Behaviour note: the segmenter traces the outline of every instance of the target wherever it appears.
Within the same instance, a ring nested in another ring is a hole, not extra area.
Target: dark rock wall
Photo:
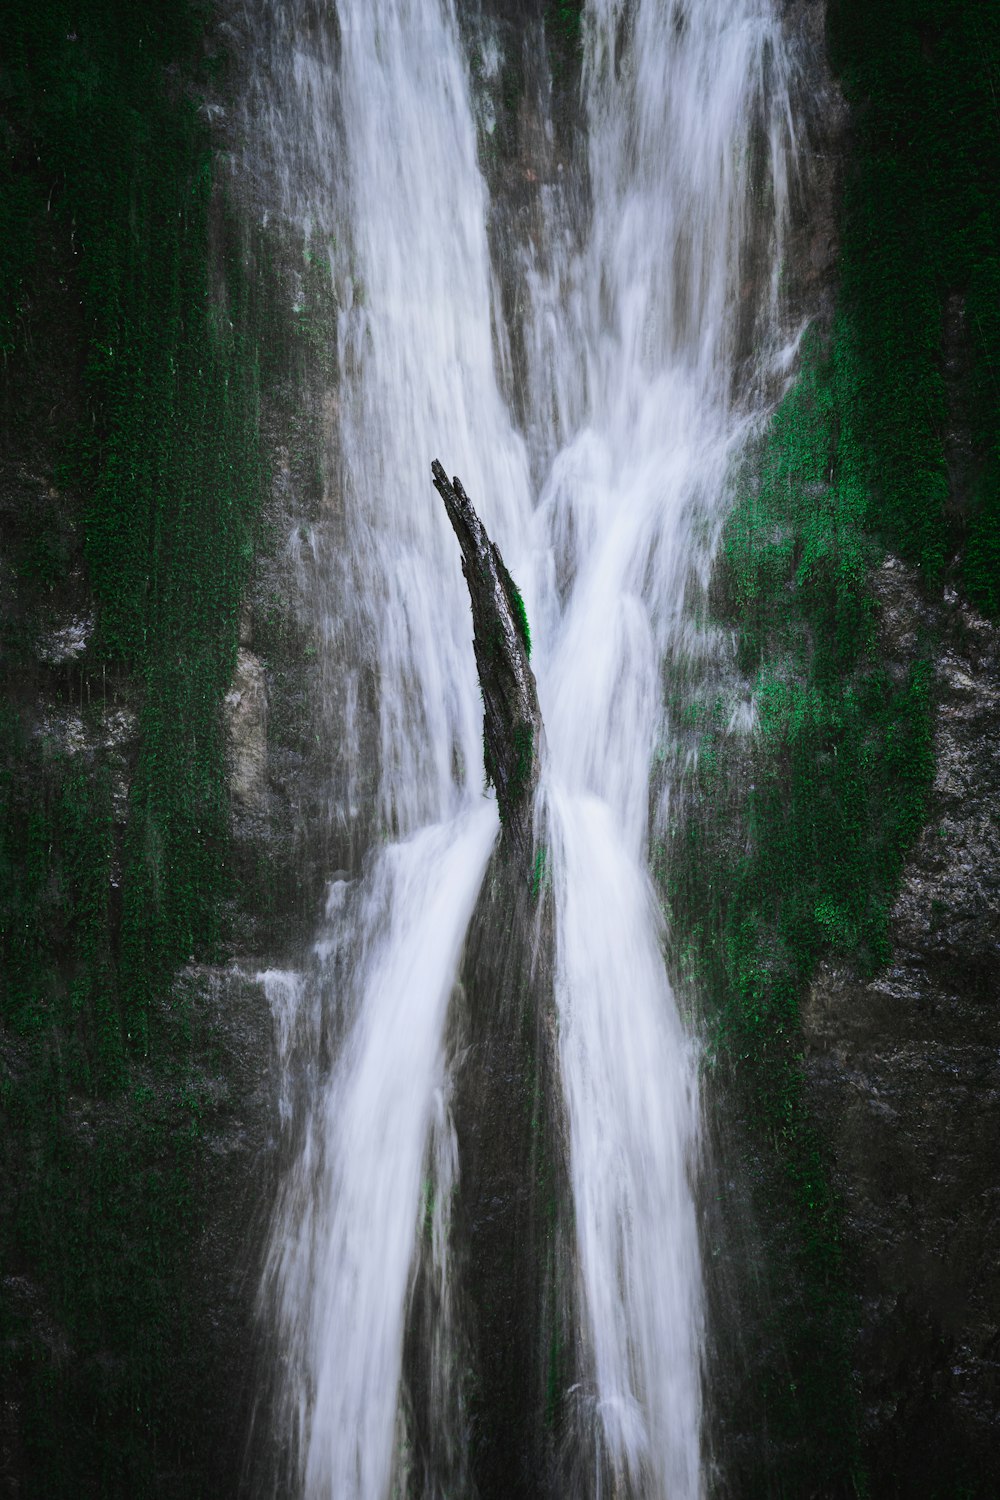
[[[849,110],[812,178],[821,198],[793,233],[791,278],[818,319],[802,350],[800,369],[747,473],[738,477],[705,615],[733,630],[735,670],[696,685],[676,722],[697,768],[680,786],[664,870],[678,979],[703,995],[709,1046],[710,1153],[703,1230],[712,1320],[709,1354],[710,1430],[722,1494],[991,1496],[1000,1486],[996,1382],[996,1033],[992,1001],[997,943],[995,810],[997,333],[992,288],[1000,245],[993,177],[1000,137],[988,96],[1000,38],[993,13],[904,1],[874,8],[839,0],[825,8],[827,50]],[[788,5],[788,22],[816,38],[815,10]],[[735,729],[748,702],[757,720],[751,735]]]
[[[834,958],[823,960],[801,1010],[807,1091],[830,1150],[832,1179],[843,1207],[844,1249],[860,1301],[855,1373],[859,1385],[862,1441],[869,1458],[872,1492],[885,1496],[987,1494],[998,1481],[1000,1376],[997,1184],[1000,1180],[1000,1023],[996,1003],[1000,966],[1000,632],[951,590],[938,606],[941,646],[936,660],[935,771],[924,826],[911,852],[889,922],[891,957],[868,979]],[[889,558],[878,582],[897,649],[926,609],[911,571]]]
[[[273,602],[278,518],[309,495],[307,441],[287,415],[289,390],[314,378],[315,349],[279,309],[289,304],[281,247],[240,220],[206,124],[212,92],[224,88],[227,58],[200,11],[171,0],[145,7],[53,2],[0,17],[0,412],[0,1197],[0,1489],[11,1496],[228,1494],[238,1490],[249,1369],[257,1244],[272,1125],[271,1025],[250,954],[296,943],[297,923],[312,925],[318,898],[297,826],[307,697],[293,623]]]
[[[831,1182],[842,1205],[845,1264],[857,1301],[853,1363],[862,1447],[873,1495],[990,1495],[1000,1487],[997,1357],[998,1296],[996,992],[1000,951],[997,795],[997,373],[1000,349],[996,296],[1000,231],[994,183],[1000,158],[1000,128],[989,82],[1000,58],[998,16],[959,5],[892,4],[879,11],[837,0],[828,13],[831,54],[853,111],[843,214],[840,305],[853,330],[864,387],[857,399],[868,430],[866,472],[879,508],[872,525],[892,549],[873,578],[882,653],[891,665],[924,656],[931,668],[933,774],[890,912],[884,963],[859,974],[849,952],[830,952],[810,984],[802,1011],[805,1089],[829,1152]]]

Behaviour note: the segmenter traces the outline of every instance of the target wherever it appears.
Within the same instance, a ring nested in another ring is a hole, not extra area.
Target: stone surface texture
[[[935,771],[927,822],[910,855],[891,917],[892,960],[867,981],[828,961],[815,976],[802,1012],[807,1089],[829,1148],[835,1187],[842,1203],[848,1264],[861,1298],[856,1376],[861,1396],[862,1438],[879,1494],[937,1494],[936,1450],[966,1455],[969,1481],[979,1486],[988,1474],[1000,1481],[1000,1255],[1000,824],[1000,632],[948,589],[938,612],[942,644],[934,664],[937,704],[934,737]],[[909,655],[930,610],[909,571],[890,557],[879,579],[888,654]]]

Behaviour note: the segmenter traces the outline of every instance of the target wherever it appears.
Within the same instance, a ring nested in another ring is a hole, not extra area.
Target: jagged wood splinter
[[[442,498],[462,551],[462,567],[470,593],[474,627],[474,648],[484,705],[484,760],[487,777],[496,789],[504,837],[510,840],[526,870],[530,868],[532,853],[532,801],[538,781],[542,724],[534,676],[529,663],[530,641],[523,603],[498,549],[488,535],[457,475],[450,483],[439,460],[432,461],[433,482]]]

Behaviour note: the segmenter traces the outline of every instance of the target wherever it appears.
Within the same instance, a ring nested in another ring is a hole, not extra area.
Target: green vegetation
[[[931,770],[929,667],[924,659],[893,665],[880,657],[871,573],[882,554],[868,522],[867,493],[858,481],[858,438],[851,419],[854,370],[847,361],[826,355],[814,340],[806,347],[799,379],[775,414],[757,452],[749,455],[722,541],[723,591],[739,633],[738,661],[752,683],[757,722],[749,753],[750,788],[743,808],[747,838],[737,857],[728,859],[724,937],[719,955],[739,1002],[737,1011],[720,1020],[721,1032],[750,1038],[788,1005],[823,953],[840,948],[867,972],[888,957],[887,916],[907,848],[921,826]],[[698,780],[708,802],[723,805],[727,758],[744,754],[744,746],[726,733],[720,703],[704,715]]]
[[[892,546],[920,565],[929,583],[936,582],[957,555],[960,575],[971,600],[994,617],[1000,610],[1000,205],[1000,14],[995,7],[970,5],[963,0],[891,0],[875,8],[855,0],[832,0],[828,24],[831,56],[853,110],[855,133],[844,202],[841,308],[851,330],[858,373],[855,417],[865,437],[861,459],[879,502],[880,524]],[[972,448],[968,465],[952,454],[949,488],[949,429],[965,428]]]
[[[38,16],[7,18],[3,39],[14,171],[34,185],[44,216],[31,230],[70,233],[83,319],[82,416],[61,466],[62,485],[82,497],[83,554],[97,606],[97,630],[88,652],[88,671],[128,669],[141,680],[139,745],[124,856],[120,965],[123,1003],[133,1043],[146,1046],[149,1006],[179,962],[216,941],[219,891],[225,880],[226,811],[219,705],[234,668],[240,600],[251,560],[262,479],[258,433],[258,375],[240,249],[222,211],[212,205],[211,156],[192,101],[169,92],[163,72],[167,61],[193,63],[201,26],[187,3],[137,9],[109,1],[82,9],[52,4]],[[210,285],[209,216],[224,247],[219,285]],[[7,289],[7,308],[23,299],[24,272]]]
[[[106,768],[80,764],[26,737],[17,713],[6,707],[0,724],[0,808],[0,888],[3,892],[4,1024],[25,1037],[36,1037],[53,1024],[65,1033],[59,1064],[81,1085],[123,1080],[125,1044],[115,993],[115,966],[110,919],[114,850],[110,787]]]
[[[1,480],[19,503],[8,503],[3,524],[14,573],[0,611],[7,706],[0,724],[0,1014],[3,1024],[3,1271],[19,1289],[0,1312],[0,1382],[13,1406],[18,1470],[35,1496],[156,1494],[201,1492],[184,1454],[200,1424],[193,1391],[182,1389],[192,1234],[196,1228],[200,1099],[185,1008],[170,994],[178,964],[217,953],[223,903],[231,888],[221,703],[235,664],[239,620],[263,491],[255,308],[243,244],[213,180],[210,147],[193,92],[210,67],[203,10],[182,0],[137,7],[120,0],[47,0],[38,7],[7,7],[0,21],[0,385],[6,430]],[[34,642],[61,598],[92,615],[96,624],[81,656],[39,685]],[[109,706],[134,726],[114,760],[107,748]],[[40,526],[23,473],[51,476]],[[35,733],[33,684],[56,705],[49,730]],[[58,724],[76,716],[80,746],[70,749]],[[128,801],[124,825],[113,804],[116,776]],[[61,419],[41,419],[51,382]],[[72,309],[62,327],[51,310],[58,303]]]
[[[773,1438],[795,1456],[785,1460],[789,1496],[807,1472],[837,1493],[860,1473],[849,1380],[849,1308],[842,1280],[836,1207],[801,1088],[798,999],[823,955],[838,953],[867,970],[887,957],[887,915],[908,844],[919,828],[931,770],[928,668],[918,660],[896,670],[880,659],[870,572],[881,554],[868,525],[868,492],[858,478],[857,439],[851,422],[853,366],[813,339],[804,350],[802,372],[738,476],[736,499],[723,536],[718,594],[726,618],[738,629],[738,663],[752,684],[758,722],[750,739],[729,733],[724,700],[690,706],[685,713],[698,742],[697,768],[678,844],[671,851],[667,884],[673,922],[685,935],[679,958],[707,998],[710,1057],[731,1078],[767,1221],[781,1221],[784,1295],[793,1301],[769,1336],[782,1341],[793,1376],[767,1371],[762,1385]],[[735,807],[729,788],[747,788]]]
[[[554,83],[558,89],[570,83],[578,73],[582,42],[582,17],[584,8],[581,0],[547,0],[545,11],[545,28]]]
[[[738,663],[757,709],[753,734],[730,733],[724,698],[680,708],[685,733],[698,744],[697,767],[664,873],[679,964],[705,996],[712,1058],[729,1085],[771,1264],[763,1337],[782,1354],[759,1374],[771,1442],[781,1454],[781,1493],[855,1493],[866,1485],[850,1372],[857,1315],[841,1250],[838,1209],[803,1090],[799,1004],[821,958],[828,956],[867,976],[889,958],[888,915],[908,850],[923,823],[932,770],[932,636],[915,614],[916,645],[893,660],[880,633],[876,575],[889,549],[916,566],[931,593],[950,575],[987,614],[1000,608],[998,469],[1000,267],[998,225],[1000,17],[979,7],[900,0],[874,9],[856,0],[834,0],[829,19],[832,56],[852,106],[854,127],[842,214],[841,281],[833,327],[806,339],[799,376],[738,474],[713,590],[713,612],[738,635]],[[772,1492],[773,1473],[742,1474],[747,1493]]]
[[[513,745],[517,755],[517,759],[508,789],[511,806],[522,800],[529,786],[534,754],[534,731],[531,722],[521,721],[515,726],[513,734]]]
[[[511,603],[518,629],[525,647],[526,654],[530,660],[531,653],[531,636],[525,607],[519,590],[513,585]]]
[[[520,591],[498,555],[499,569],[505,592],[527,655],[530,660],[532,645],[529,625],[523,599]]]
[[[530,885],[532,898],[537,899],[542,893],[550,888],[551,880],[549,867],[547,846],[540,844],[535,847],[533,866]]]
[[[497,779],[495,766],[486,735],[483,742],[485,781],[486,788],[496,787],[498,794],[498,808],[501,825],[506,826],[528,790],[533,763],[534,743],[533,725],[526,721],[519,721],[512,728],[512,743],[516,759],[510,779],[505,792],[501,792],[501,784]]]

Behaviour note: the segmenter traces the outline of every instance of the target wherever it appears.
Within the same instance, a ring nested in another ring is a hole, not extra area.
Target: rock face
[[[266,704],[266,686],[262,662],[242,645],[239,650],[232,687],[224,700],[230,748],[230,785],[235,796],[250,804],[260,803],[264,795],[267,763]]]
[[[862,1442],[874,1492],[880,1495],[988,1494],[1000,1491],[1000,1452],[995,1421],[1000,1405],[1000,1278],[996,1253],[1000,1190],[1000,1014],[995,1003],[1000,976],[1000,831],[995,814],[1000,795],[1000,632],[948,591],[939,624],[942,643],[935,665],[939,699],[934,744],[936,769],[927,822],[912,852],[892,914],[890,963],[867,982],[829,962],[816,975],[802,1013],[809,1095],[830,1148],[835,1184],[843,1205],[846,1250],[861,1299],[856,1377],[861,1395]],[[904,651],[927,609],[905,569],[890,559],[880,581],[886,625]]]
[[[532,802],[538,782],[542,725],[535,682],[529,663],[530,637],[522,600],[496,546],[488,536],[457,476],[450,485],[442,466],[436,459],[432,465],[435,486],[441,495],[461,547],[463,572],[469,587],[474,623],[474,648],[484,704],[484,759],[487,776],[496,789],[504,837],[526,870],[530,867],[532,847]]]

